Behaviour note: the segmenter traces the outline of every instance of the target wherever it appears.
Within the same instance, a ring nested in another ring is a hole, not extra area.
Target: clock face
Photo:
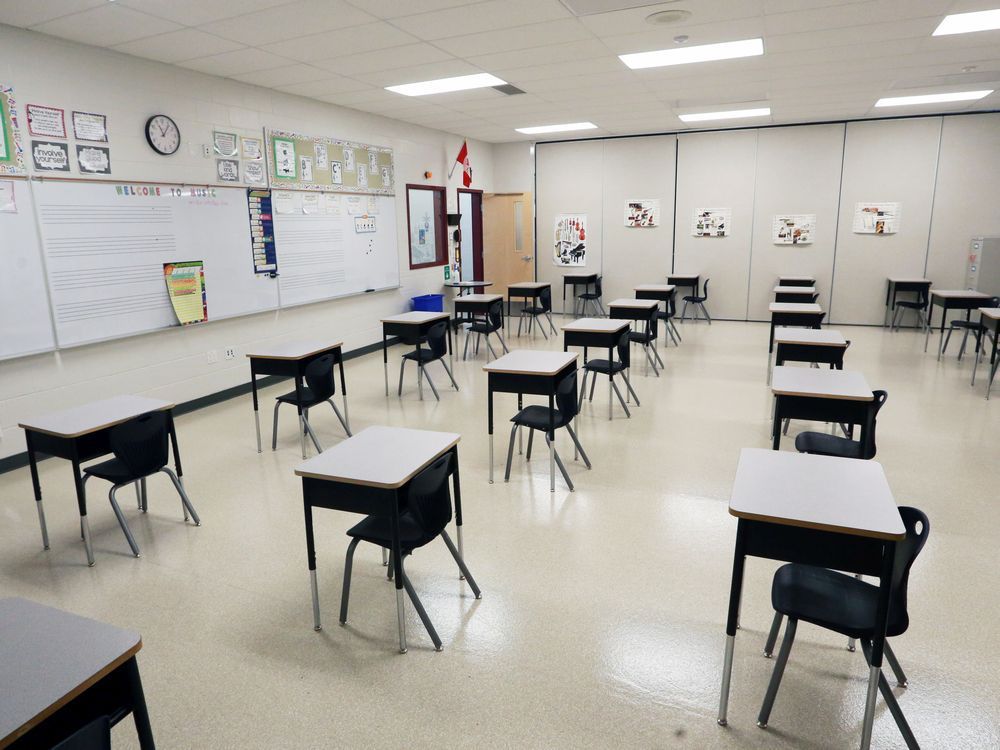
[[[161,114],[150,117],[146,124],[146,139],[150,146],[157,152],[163,155],[172,155],[177,151],[180,145],[180,132],[176,124],[170,117]]]

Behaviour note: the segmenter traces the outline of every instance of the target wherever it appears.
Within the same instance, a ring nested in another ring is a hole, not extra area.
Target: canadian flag
[[[463,165],[463,185],[466,187],[470,187],[472,183],[472,171],[469,156],[467,142],[464,141],[462,146],[456,158],[456,163]]]

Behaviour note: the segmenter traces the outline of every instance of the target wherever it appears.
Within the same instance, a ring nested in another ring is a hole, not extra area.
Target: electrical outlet
[[[206,158],[211,158],[211,147],[207,144],[203,144],[202,148],[203,152],[203,156]]]
[[[214,364],[218,362],[218,354],[217,350],[209,350],[207,353],[207,360],[208,364]]]
[[[234,347],[227,347],[224,351],[224,356],[226,360],[231,360],[235,359],[236,355],[236,351]]]

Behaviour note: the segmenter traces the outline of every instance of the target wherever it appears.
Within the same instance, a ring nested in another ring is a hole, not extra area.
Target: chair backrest
[[[929,520],[925,513],[913,507],[902,506],[898,509],[906,531],[905,539],[896,542],[895,559],[890,605],[890,622],[899,623],[901,629],[893,634],[904,633],[908,626],[907,597],[908,578],[912,565],[926,542],[929,532]]]
[[[622,332],[617,342],[616,346],[619,360],[625,368],[630,368],[630,351],[631,343],[629,335],[629,328],[626,327]]]
[[[556,407],[566,424],[575,417],[578,412],[577,389],[577,375],[575,370],[563,378],[557,387],[555,398]]]
[[[706,301],[709,295],[708,288],[710,278],[706,278],[703,287],[703,294],[701,295]]]
[[[431,326],[427,333],[426,339],[429,348],[436,359],[444,356],[447,352],[447,343],[446,339],[448,322],[442,320]]]
[[[595,283],[595,294],[599,297],[603,296],[602,286],[603,280],[602,276],[597,276]]]
[[[862,458],[868,460],[873,459],[877,452],[875,432],[876,434],[876,421],[877,415],[887,399],[887,392],[883,390],[873,391],[873,400],[869,407],[869,427],[866,438],[866,444],[862,448]]]
[[[409,484],[407,495],[407,509],[422,531],[421,546],[434,538],[445,528],[452,518],[452,507],[448,479],[450,475],[452,453],[446,453],[438,458],[414,477]]]
[[[550,312],[552,308],[551,287],[544,287],[539,294],[541,309],[545,312]]]
[[[324,400],[330,398],[335,394],[334,363],[334,356],[330,352],[311,361],[307,366],[304,373],[304,379],[311,392],[317,399]]]
[[[160,470],[168,463],[168,441],[167,416],[165,412],[157,411],[141,415],[113,427],[109,434],[109,443],[115,457],[124,463],[132,476],[137,477],[147,476]]]
[[[503,298],[496,300],[490,304],[487,313],[487,319],[491,330],[496,331],[503,327],[504,320],[503,309]]]
[[[652,308],[650,314],[650,315],[645,327],[645,332],[648,338],[653,342],[657,339],[658,325],[658,308]]]
[[[996,308],[1000,307],[1000,296],[994,296],[985,304],[981,307],[992,308]]]
[[[676,309],[675,298],[675,293],[671,293],[667,300],[667,307],[666,318],[669,319],[675,316]]]

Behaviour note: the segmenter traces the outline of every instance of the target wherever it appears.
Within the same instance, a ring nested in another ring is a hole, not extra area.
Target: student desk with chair
[[[727,726],[727,712],[745,566],[747,556],[813,566],[875,577],[879,581],[860,748],[867,750],[870,745],[878,691],[880,687],[905,737],[909,729],[880,669],[886,652],[886,632],[889,624],[891,588],[896,570],[896,543],[906,538],[906,530],[881,465],[877,462],[746,448],[741,451],[728,509],[738,520],[726,626],[726,640],[718,718],[719,725]],[[758,723],[764,727],[779,684],[772,679]],[[779,681],[781,670],[776,668],[775,673]]]
[[[489,341],[490,333],[496,335],[504,351],[508,349],[502,333],[504,326],[503,303],[503,296],[499,294],[475,294],[462,297],[455,300],[455,311],[456,317],[463,313],[469,316],[464,320],[470,323],[466,331],[465,343],[462,360],[466,359],[472,334],[476,334],[475,354],[478,355],[480,337],[485,336],[487,351],[487,359],[491,355],[496,356]],[[492,309],[494,315],[490,315]]]
[[[791,328],[780,327],[775,329],[774,336],[775,353],[774,362],[776,366],[781,366],[788,361],[828,364],[837,369],[843,369],[843,359],[847,348],[850,344],[840,331],[829,329]],[[770,361],[769,363],[769,380],[770,378]]]
[[[631,336],[631,340],[643,344],[643,349],[649,363],[657,377],[659,377],[658,362],[660,369],[665,366],[656,348],[656,325],[659,315],[659,301],[655,299],[625,298],[620,298],[610,302],[608,306],[608,318],[613,319],[626,320],[643,324],[643,331],[635,330]]]
[[[429,329],[439,321],[450,322],[450,317],[448,313],[412,311],[388,317],[381,320],[383,330],[382,345],[385,381],[385,396],[389,396],[388,377],[388,340],[392,335],[397,337],[403,342],[415,346],[415,351],[419,354],[421,340],[425,338]],[[452,338],[452,330],[449,324],[447,333],[449,357],[453,355]]]
[[[861,425],[860,441],[864,444],[871,426],[871,407],[875,396],[862,373],[850,370],[778,366],[773,369],[771,387],[774,398],[774,411],[772,427],[772,449],[779,450],[782,422],[787,419],[797,419],[829,422],[848,425],[847,436],[852,437],[854,425]]]
[[[587,293],[592,285],[596,287],[599,274],[595,273],[571,273],[563,276],[562,281],[562,290],[563,312],[565,316],[566,286],[572,286],[573,312],[576,313],[577,293],[577,286],[584,286],[584,292]]]
[[[658,314],[664,322],[665,333],[664,342],[665,347],[668,337],[677,345],[681,335],[672,321],[671,308],[675,305],[676,291],[676,284],[641,284],[634,287],[635,298],[643,300],[648,299],[653,299],[664,303],[664,309]]]
[[[768,305],[771,316],[768,353],[772,353],[774,348],[774,339],[775,329],[780,326],[794,326],[820,329],[825,313],[819,304],[812,303],[773,302]]]
[[[924,351],[926,352],[931,332],[933,328],[932,319],[935,304],[941,308],[940,341],[937,356],[937,360],[941,359],[945,338],[944,334],[947,321],[947,316],[950,309],[966,311],[965,319],[970,320],[972,310],[980,307],[985,300],[991,299],[991,295],[973,290],[950,290],[930,289]]]
[[[507,309],[508,325],[512,314],[512,301],[519,298],[522,302],[522,309],[528,307],[541,307],[539,301],[545,290],[549,290],[549,298],[551,303],[551,284],[547,282],[535,282],[519,282],[508,285],[507,298]],[[549,323],[552,334],[557,332],[551,320],[551,311],[550,309]],[[521,328],[521,322],[519,322],[519,335]]]
[[[306,434],[309,434],[319,452],[323,450],[304,413],[305,378],[306,370],[312,362],[327,354],[331,354],[339,371],[344,414],[341,420],[346,432],[350,435],[349,414],[344,367],[343,342],[302,341],[268,344],[254,346],[245,356],[250,360],[252,395],[258,453],[262,452],[257,375],[269,375],[293,378],[295,386],[294,399],[297,410],[302,456],[306,458]],[[275,403],[272,448],[277,434],[277,412],[280,401]],[[340,416],[334,404],[334,411]]]
[[[888,277],[887,281],[885,305],[886,308],[883,327],[887,327],[894,316],[896,307],[896,301],[898,293],[912,293],[917,294],[919,299],[920,295],[926,296],[929,292],[932,280],[924,278],[896,277]]]
[[[488,313],[490,306],[498,301],[503,302],[503,296],[499,294],[476,293],[458,297],[454,300],[455,312],[455,317],[464,314],[472,318],[476,316],[484,316]]]
[[[84,736],[110,741],[110,728],[132,713],[141,750],[154,750],[155,746],[136,658],[142,644],[140,634],[20,598],[0,599],[0,680],[5,696],[0,702],[0,748],[23,750],[52,747],[72,737],[82,742]],[[104,719],[103,726],[91,724]]]
[[[667,275],[667,283],[676,287],[687,288],[691,290],[691,294],[697,295],[700,283],[700,274],[672,273]]]
[[[615,362],[614,352],[622,335],[630,329],[629,321],[611,318],[581,318],[562,326],[564,337],[564,353],[571,346],[583,348],[584,379],[581,385],[581,399],[586,386],[586,380],[589,373],[586,369],[589,348],[607,349],[607,363]],[[614,382],[614,370],[608,367],[608,418],[612,419],[613,393],[618,390]],[[618,396],[627,415],[629,410],[619,391]],[[593,373],[594,384],[598,373]],[[631,385],[626,386],[631,392]]]
[[[489,281],[475,280],[470,281],[450,281],[443,284],[444,288],[458,289],[458,297],[468,294],[472,294],[480,290],[493,286],[493,282]]]
[[[816,288],[812,286],[778,285],[771,290],[775,296],[774,301],[780,303],[784,302],[795,303],[810,303],[814,302],[817,296]]]

